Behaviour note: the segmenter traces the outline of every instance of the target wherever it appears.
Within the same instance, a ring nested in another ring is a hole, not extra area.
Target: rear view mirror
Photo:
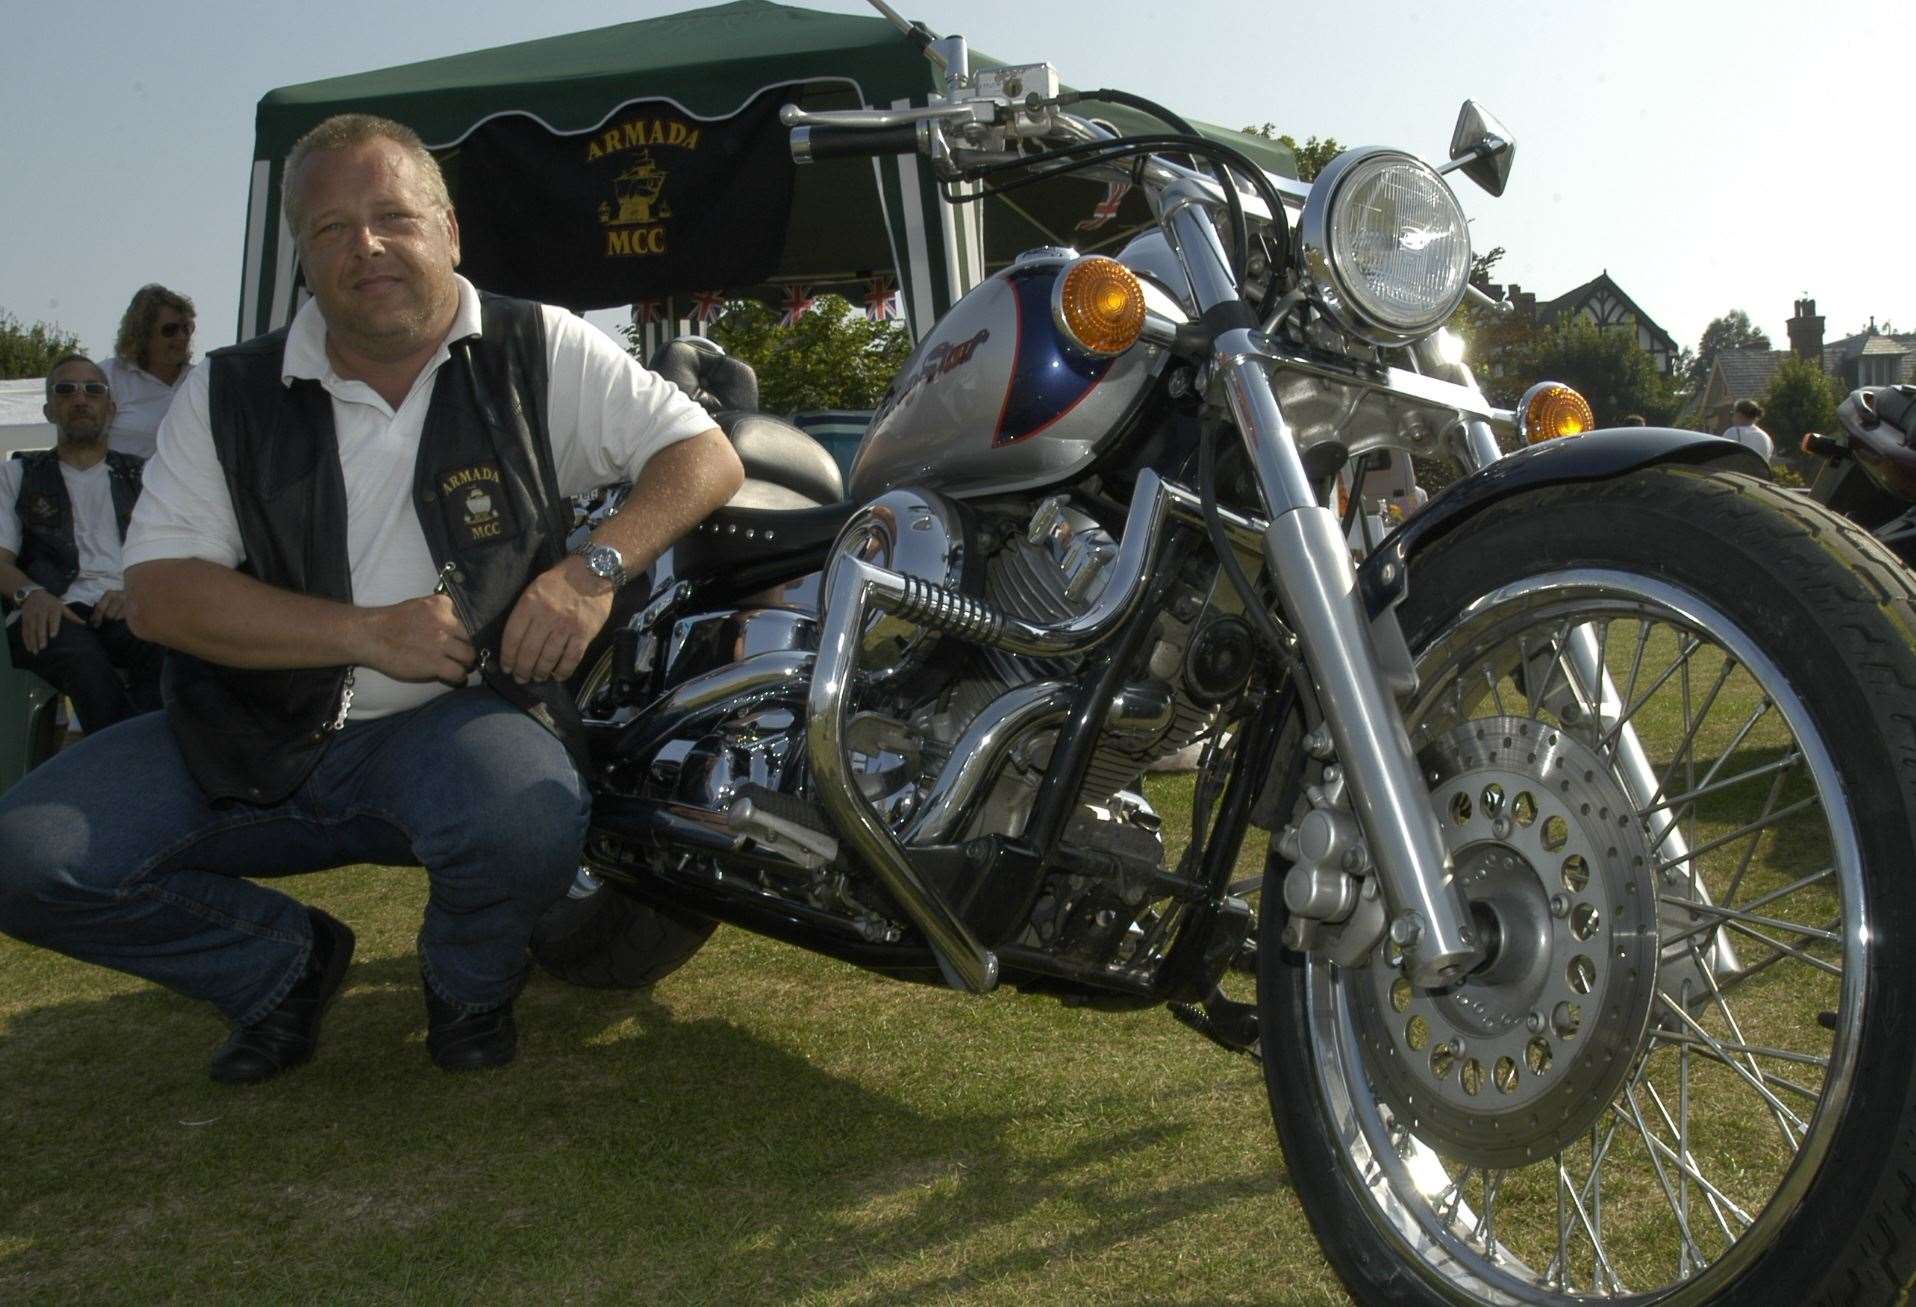
[[[1474,100],[1466,100],[1461,108],[1450,145],[1451,168],[1459,169],[1493,196],[1502,196],[1514,161],[1515,139],[1498,119]]]

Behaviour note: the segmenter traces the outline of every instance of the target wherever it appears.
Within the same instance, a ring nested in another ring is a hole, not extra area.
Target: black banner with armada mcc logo
[[[591,133],[558,135],[523,114],[498,117],[475,130],[446,160],[460,226],[463,273],[482,289],[583,309],[615,306],[674,292],[758,284],[771,278],[782,255],[795,174],[778,111],[795,87],[763,93],[733,117],[709,121],[692,118],[667,101],[633,101]]]

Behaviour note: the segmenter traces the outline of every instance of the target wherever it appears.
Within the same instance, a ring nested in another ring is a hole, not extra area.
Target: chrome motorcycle
[[[1853,391],[1837,409],[1837,426],[1832,434],[1805,433],[1800,446],[1804,453],[1822,460],[1810,488],[1811,499],[1860,524],[1908,565],[1916,565],[1916,386],[1868,386]]]
[[[1346,151],[1309,186],[1269,176],[1160,109],[1165,133],[1125,138],[1078,114],[1049,64],[971,70],[963,40],[916,33],[945,69],[945,96],[910,110],[785,111],[799,160],[914,150],[965,196],[1067,171],[1138,184],[1157,220],[1114,259],[1039,248],[974,288],[917,347],[869,426],[844,499],[802,434],[760,417],[736,426],[748,492],[670,552],[638,612],[621,618],[578,689],[598,771],[587,867],[540,959],[580,983],[648,985],[684,961],[722,920],[885,974],[984,994],[1003,984],[1109,1007],[1168,1004],[1217,1043],[1259,1058],[1292,1180],[1334,1269],[1363,1303],[1890,1301],[1909,1277],[1916,1020],[1909,984],[1916,846],[1916,614],[1908,576],[1855,529],[1774,487],[1740,446],[1682,432],[1635,429],[1575,436],[1574,396],[1547,389],[1514,414],[1489,404],[1440,331],[1466,294],[1470,243],[1449,174],[1502,193],[1515,144],[1494,118],[1467,102],[1444,165],[1382,147]],[[1339,477],[1401,455],[1448,458],[1466,474],[1380,539]],[[1147,764],[1204,741],[1190,849],[1167,866],[1159,819],[1130,791]],[[1233,870],[1254,827],[1273,832],[1261,877]]]

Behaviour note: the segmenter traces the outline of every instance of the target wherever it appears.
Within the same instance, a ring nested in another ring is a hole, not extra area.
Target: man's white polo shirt
[[[298,311],[287,338],[282,380],[317,379],[331,397],[348,509],[347,547],[355,605],[371,608],[431,594],[438,579],[412,497],[417,451],[438,368],[450,357],[444,341],[396,411],[365,383],[338,377],[326,356],[324,319],[315,300]],[[637,476],[653,452],[713,427],[712,417],[674,386],[641,367],[603,332],[561,308],[543,306],[549,374],[547,405],[548,428],[560,490],[569,495]],[[144,488],[123,550],[126,567],[155,559],[191,557],[235,568],[244,559],[240,533],[209,428],[208,367],[195,368],[160,428],[157,453],[145,471]],[[363,666],[356,671],[351,718],[368,719],[417,706],[445,691],[443,684],[398,682]],[[459,305],[446,342],[478,336],[481,324],[478,296],[466,279],[458,277]]]

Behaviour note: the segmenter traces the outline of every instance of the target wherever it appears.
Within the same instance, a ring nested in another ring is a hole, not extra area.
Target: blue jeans
[[[426,980],[440,997],[467,1011],[483,1010],[511,1000],[524,980],[530,932],[541,913],[567,891],[577,869],[589,813],[589,795],[561,743],[532,719],[484,687],[453,690],[412,711],[347,726],[335,736],[313,772],[286,802],[267,807],[209,802],[187,771],[164,712],[130,718],[60,753],[0,796],[0,931],[76,958],[130,973],[215,1005],[233,1022],[250,1023],[271,1012],[301,975],[312,946],[311,919],[296,900],[247,878],[301,873],[361,862],[425,866],[431,890],[418,943]]]
[[[97,732],[128,717],[160,708],[160,676],[164,649],[135,637],[122,619],[105,620],[97,627],[90,625],[91,605],[68,605],[82,621],[63,620],[51,640],[36,654],[27,653],[18,620],[6,628],[13,665],[36,673],[72,700],[82,731]],[[119,673],[123,668],[128,674],[124,684]]]

